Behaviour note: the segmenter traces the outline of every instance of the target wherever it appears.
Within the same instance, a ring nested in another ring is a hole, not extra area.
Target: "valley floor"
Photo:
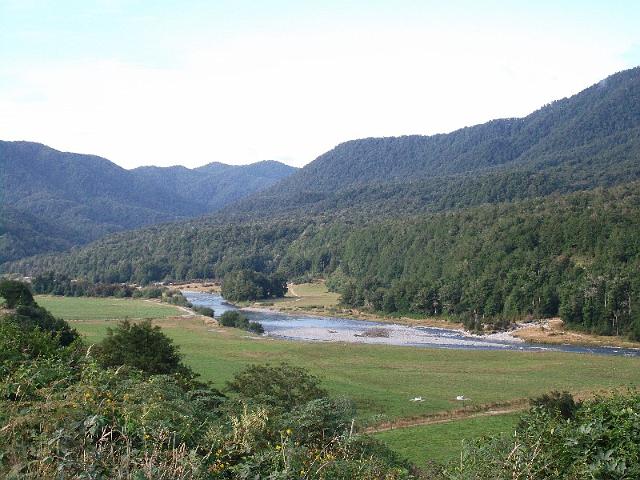
[[[129,300],[66,298],[37,297],[37,301],[50,308],[56,316],[72,315],[72,325],[90,342],[99,341],[114,324],[114,317],[106,318],[101,308],[88,308],[85,302],[97,302],[102,306],[118,304],[120,318],[134,318],[138,308],[150,305],[161,310],[165,317],[154,320],[180,348],[186,363],[214,386],[222,389],[233,375],[250,364],[287,362],[307,368],[322,379],[323,384],[333,395],[344,395],[354,400],[358,408],[357,424],[387,442],[397,451],[422,465],[430,460],[447,461],[459,453],[461,440],[496,431],[510,431],[517,421],[517,409],[526,408],[527,399],[555,389],[584,394],[640,385],[640,370],[637,358],[561,353],[450,350],[335,343],[293,342],[256,336],[240,330],[209,325],[199,316],[186,317],[176,308]],[[459,394],[471,399],[463,406],[456,398]],[[423,401],[410,401],[420,396]]]

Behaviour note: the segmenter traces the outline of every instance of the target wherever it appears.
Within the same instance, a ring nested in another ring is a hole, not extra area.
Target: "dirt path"
[[[387,431],[418,426],[427,425],[439,424],[458,421],[473,418],[495,416],[519,412],[529,409],[530,405],[529,399],[522,398],[498,404],[478,405],[472,408],[466,409],[465,408],[449,411],[440,412],[427,416],[402,419],[365,428],[361,432],[372,434]],[[612,394],[617,391],[621,392],[626,389],[623,387],[606,390],[588,390],[572,393],[573,397],[576,401],[582,401],[592,399],[598,396],[607,396]]]
[[[189,308],[177,305],[167,304],[154,299],[145,299],[146,302],[155,303],[157,304],[171,306],[176,308],[186,313],[183,315],[181,315],[181,317],[186,318],[194,317],[198,315],[197,314]]]
[[[450,411],[432,415],[428,417],[409,419],[403,419],[371,427],[365,428],[362,432],[370,434],[418,426],[427,425],[439,424],[463,420],[473,418],[502,415],[526,410],[529,406],[528,400],[518,400],[500,407],[492,406],[488,406],[483,411],[477,408],[465,410],[465,409]]]
[[[293,297],[297,297],[292,301],[297,302],[299,301],[303,298],[295,292],[294,284],[288,284],[287,287],[288,293],[290,293]]]

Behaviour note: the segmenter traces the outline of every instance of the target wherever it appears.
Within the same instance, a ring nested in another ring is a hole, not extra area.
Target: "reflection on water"
[[[586,347],[567,345],[539,345],[519,342],[502,338],[472,336],[456,330],[428,327],[413,327],[363,320],[356,320],[333,317],[320,317],[296,314],[287,314],[269,311],[254,311],[242,310],[250,320],[260,322],[269,336],[295,340],[362,343],[413,346],[439,348],[497,350],[544,351],[556,351],[613,355],[640,356],[640,350],[602,347]],[[229,310],[236,310],[237,308],[225,302],[219,294],[183,291],[186,298],[194,305],[210,307],[214,309],[216,317]]]

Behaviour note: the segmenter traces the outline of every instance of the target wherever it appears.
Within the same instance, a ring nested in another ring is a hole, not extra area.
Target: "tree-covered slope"
[[[112,236],[65,255],[32,258],[10,265],[11,270],[33,274],[51,271],[108,282],[161,280],[218,277],[243,269],[268,273],[279,272],[289,279],[323,275],[348,305],[380,311],[492,319],[563,315],[568,322],[603,333],[630,332],[640,335],[640,276],[640,185],[636,182],[627,185],[572,194],[373,222],[365,217],[347,220],[318,216],[276,221],[266,220],[234,224],[198,221],[158,226]]]
[[[244,213],[266,213],[287,210],[321,211],[368,208],[370,200],[384,190],[384,203],[402,205],[408,196],[414,196],[413,207],[418,210],[429,210],[450,204],[469,205],[503,199],[508,200],[610,185],[640,177],[640,67],[618,73],[571,97],[554,102],[523,118],[498,120],[440,135],[361,139],[344,143],[322,155],[299,171],[268,189],[247,198],[231,210]],[[373,205],[375,211],[386,205]],[[491,187],[498,184],[501,192]]]
[[[182,167],[158,168],[154,167],[126,170],[101,157],[61,152],[40,144],[28,142],[0,142],[0,173],[2,204],[2,231],[0,235],[0,262],[38,253],[63,249],[91,241],[110,233],[152,224],[196,216],[215,211],[232,201],[269,186],[296,169],[276,162],[261,162],[245,166],[234,166],[219,164],[219,169],[207,166],[192,170]]]
[[[636,305],[640,302],[639,265],[640,211],[640,68],[618,73],[572,97],[551,104],[522,119],[501,120],[444,135],[360,140],[340,145],[293,175],[209,218],[156,226],[137,231],[114,235],[66,255],[38,257],[7,265],[5,270],[32,274],[49,270],[108,282],[221,277],[238,270],[284,274],[288,279],[323,275],[349,305],[384,311],[499,318],[562,314],[569,322],[605,333],[640,331]],[[177,184],[186,172],[174,168],[171,181]],[[218,172],[225,168],[214,163],[203,168]],[[162,188],[178,188],[167,182]]]
[[[250,193],[262,190],[293,173],[297,169],[275,161],[261,161],[249,165],[235,166],[214,162],[192,170],[182,166],[168,167],[140,167],[131,171],[137,178],[155,185],[160,189],[166,189],[186,199],[203,213],[208,213],[217,211],[229,204],[244,197]]]

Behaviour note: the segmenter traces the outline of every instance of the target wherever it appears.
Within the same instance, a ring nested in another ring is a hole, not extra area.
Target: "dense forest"
[[[554,102],[523,118],[498,120],[440,135],[361,139],[343,143],[272,187],[248,197],[224,212],[249,215],[271,215],[278,212],[339,212],[355,208],[377,214],[381,208],[391,213],[408,208],[414,212],[505,201],[611,185],[640,178],[640,67],[615,74],[572,97]]]
[[[325,277],[330,287],[341,293],[344,305],[393,313],[417,313],[481,322],[561,315],[569,324],[599,333],[640,335],[640,277],[640,185],[635,182],[623,186],[559,196],[396,219],[375,221],[313,218],[233,224],[197,223],[157,226],[112,237],[66,255],[39,257],[12,264],[13,270],[33,273],[54,271],[95,281],[148,283],[152,281],[197,278],[222,278],[241,270],[280,275],[288,279]]]
[[[574,96],[551,103],[523,118],[498,120],[440,135],[361,139],[342,143],[299,170],[271,161],[239,167],[214,163],[196,169],[145,167],[127,171],[100,157],[59,152],[42,145],[28,142],[0,142],[0,166],[3,188],[3,216],[0,226],[0,263],[41,252],[57,251],[103,237],[109,233],[219,211],[210,221],[223,223],[307,215],[384,217],[440,211],[611,186],[640,178],[640,67],[616,74]]]
[[[61,152],[37,143],[0,141],[0,179],[2,200],[0,207],[0,263],[38,253],[62,250],[97,239],[114,232],[167,221],[193,217],[213,212],[242,197],[269,186],[293,172],[294,168],[272,160],[244,166],[236,166],[214,163],[194,169],[182,167],[148,167],[126,170],[101,157]]]

